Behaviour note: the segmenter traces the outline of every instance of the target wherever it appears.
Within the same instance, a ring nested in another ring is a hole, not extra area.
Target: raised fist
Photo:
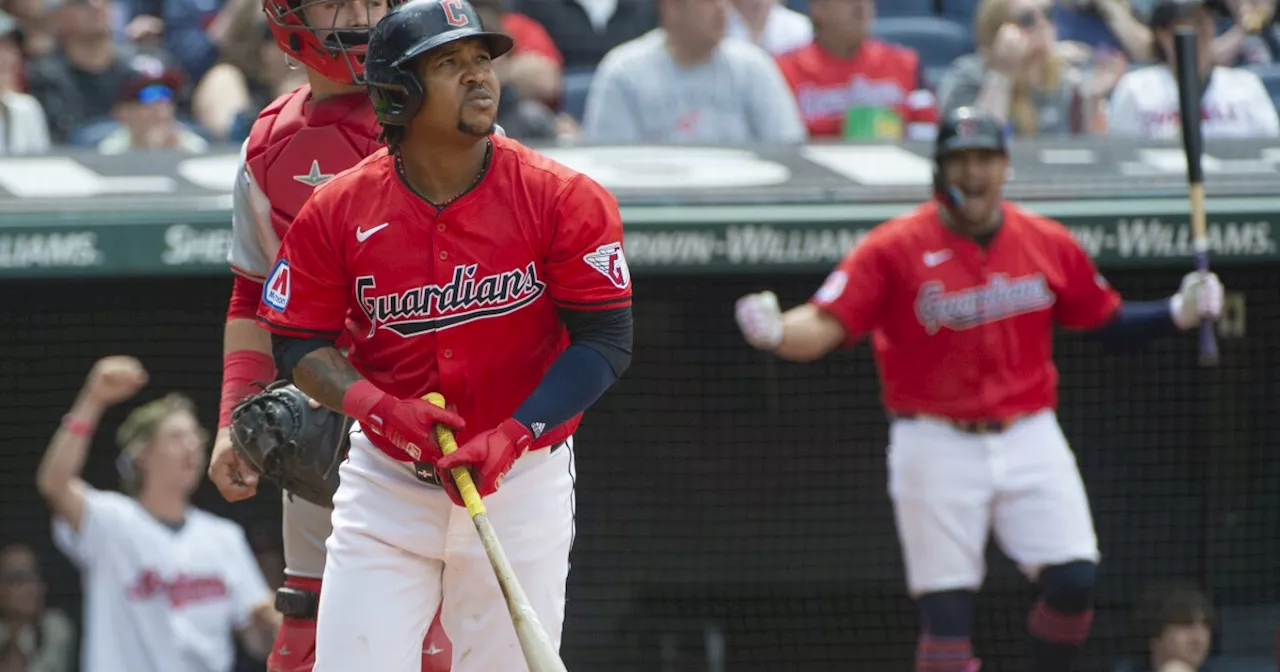
[[[96,403],[104,407],[116,404],[133,396],[148,382],[148,375],[138,359],[128,356],[108,356],[97,361],[87,376],[85,391],[88,397]]]
[[[735,318],[746,340],[754,347],[761,350],[772,351],[779,346],[783,338],[783,320],[777,297],[772,291],[766,291],[745,296],[738,300],[735,307]]]

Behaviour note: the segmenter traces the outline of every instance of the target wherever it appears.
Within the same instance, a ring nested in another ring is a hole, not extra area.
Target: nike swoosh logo
[[[366,231],[358,227],[356,233],[356,235],[358,242],[363,242],[371,236],[381,230],[389,226],[389,222],[385,222]]]
[[[926,266],[932,268],[948,260],[952,257],[950,250],[941,250],[941,251],[925,253],[923,256],[923,261]]]

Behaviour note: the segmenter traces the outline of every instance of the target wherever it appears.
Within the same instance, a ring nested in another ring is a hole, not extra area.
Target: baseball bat
[[[1174,39],[1182,141],[1186,159],[1190,209],[1190,221],[1195,269],[1208,272],[1209,263],[1204,181],[1202,166],[1203,143],[1201,129],[1201,78],[1199,73],[1196,35],[1193,28],[1183,27],[1176,30]],[[1199,361],[1201,366],[1211,367],[1218,364],[1219,354],[1212,320],[1204,319],[1199,326]]]
[[[567,672],[566,668],[519,583],[491,524],[483,501],[474,483],[470,469],[457,466],[451,473],[459,493],[473,521],[502,591],[524,656],[530,672]],[[451,430],[443,425],[436,425],[437,440],[442,452],[447,455],[457,450],[458,446]],[[424,398],[437,407],[445,407],[445,399],[441,394],[432,392]]]

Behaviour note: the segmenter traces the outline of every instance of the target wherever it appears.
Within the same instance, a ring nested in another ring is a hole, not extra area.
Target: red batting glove
[[[436,441],[435,426],[439,422],[457,431],[465,426],[465,421],[455,412],[438,407],[424,399],[399,399],[384,392],[365,379],[350,386],[343,399],[343,409],[346,414],[358,420],[363,428],[373,431],[385,437],[415,461],[425,461],[434,465],[442,454]]]
[[[495,493],[517,459],[530,449],[533,440],[530,431],[520,422],[512,418],[504,421],[497,427],[474,437],[452,454],[441,457],[436,464],[437,470],[443,474],[449,474],[449,478],[441,478],[442,483],[448,482],[446,489],[455,502],[461,504],[452,481],[451,470],[456,467],[469,466],[473,468],[473,477],[479,494],[483,497]]]

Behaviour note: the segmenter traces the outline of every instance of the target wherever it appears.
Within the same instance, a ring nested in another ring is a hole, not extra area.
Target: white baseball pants
[[[411,465],[393,460],[367,440],[357,425],[353,430],[349,459],[341,465],[319,607],[315,672],[421,672],[423,638],[443,599],[441,622],[453,646],[452,672],[527,672],[527,668],[503,596],[473,524],[464,508],[454,505],[441,488],[418,481]],[[489,518],[520,583],[553,644],[560,646],[569,558],[574,531],[572,440],[553,453],[546,449],[530,452],[519,459],[497,493],[485,499]]]
[[[1099,551],[1086,494],[1074,456],[1052,412],[1046,410],[1021,419],[1003,432],[979,435],[962,432],[944,421],[930,418],[896,419],[891,424],[888,460],[889,484],[911,597],[948,590],[979,590],[986,575],[985,548],[992,529],[999,547],[1033,581],[1042,567],[1073,561],[1099,561]]]

